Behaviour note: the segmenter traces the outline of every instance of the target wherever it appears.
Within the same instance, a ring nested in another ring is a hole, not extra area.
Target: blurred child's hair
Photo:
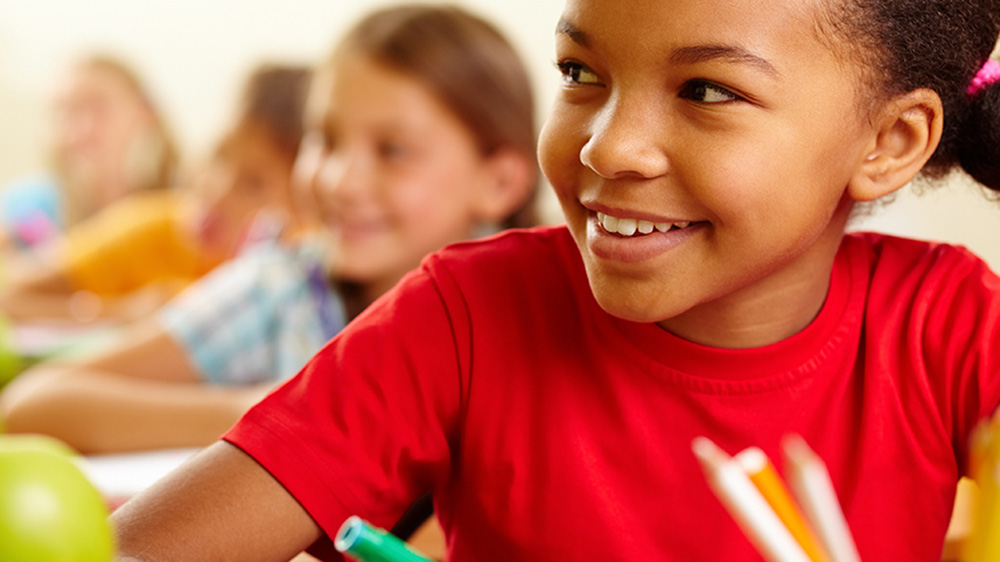
[[[1000,191],[1000,84],[995,84],[974,95],[967,94],[968,86],[994,50],[1000,30],[1000,0],[834,0],[836,5],[826,14],[835,37],[848,47],[849,53],[867,69],[866,78],[870,86],[869,102],[923,88],[932,89],[941,98],[944,111],[944,126],[941,142],[923,171],[930,178],[944,176],[958,165],[987,188]]]
[[[489,155],[502,148],[513,148],[534,160],[536,145],[533,96],[529,78],[521,60],[513,47],[495,27],[482,19],[454,6],[402,5],[375,11],[364,18],[350,30],[334,53],[333,61],[348,53],[368,56],[423,83],[465,124],[475,137],[483,154]],[[536,223],[532,197],[528,203],[507,219],[502,226],[530,226]]]
[[[273,64],[262,64],[255,69],[246,80],[237,114],[237,121],[243,123],[249,122],[263,126],[280,149],[292,158],[296,156],[303,134],[303,112],[312,70],[305,66]]]

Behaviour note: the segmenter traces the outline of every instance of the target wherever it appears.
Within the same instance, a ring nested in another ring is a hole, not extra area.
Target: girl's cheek
[[[587,140],[580,119],[576,117],[567,108],[561,108],[557,105],[553,112],[543,126],[539,140],[539,159],[543,173],[557,175],[564,173],[580,164],[580,151]]]

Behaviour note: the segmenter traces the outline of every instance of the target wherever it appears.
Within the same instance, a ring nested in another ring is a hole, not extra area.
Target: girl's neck
[[[814,275],[799,277],[793,281],[783,283],[780,291],[764,286],[745,289],[736,294],[694,308],[676,317],[660,322],[660,326],[677,336],[692,342],[717,348],[742,349],[766,346],[788,338],[805,328],[820,312],[829,288],[829,274],[821,279]],[[832,267],[832,259],[829,266],[817,266],[817,271],[829,272]]]
[[[392,284],[384,287],[378,285],[361,283],[343,280],[339,280],[332,283],[344,305],[346,316],[350,320],[356,317],[366,308],[380,296],[392,288]]]
[[[392,289],[403,276],[409,272],[411,268],[404,268],[394,273],[385,275],[381,278],[362,282],[348,280],[336,277],[338,273],[334,272],[330,282],[343,300],[348,319],[352,319],[385,293]]]

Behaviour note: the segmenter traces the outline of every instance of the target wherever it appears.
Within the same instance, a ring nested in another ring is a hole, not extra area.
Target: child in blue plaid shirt
[[[267,243],[214,271],[166,306],[155,319],[128,331],[119,345],[75,364],[44,365],[19,377],[0,398],[8,431],[50,433],[85,453],[208,445],[279,381],[295,373],[343,324],[391,287],[427,253],[449,243],[498,228],[530,224],[537,174],[532,92],[524,67],[510,44],[490,25],[456,9],[405,6],[375,13],[352,30],[314,77],[306,113],[306,131],[293,176],[300,188],[299,206],[317,227],[312,236],[293,244]]]

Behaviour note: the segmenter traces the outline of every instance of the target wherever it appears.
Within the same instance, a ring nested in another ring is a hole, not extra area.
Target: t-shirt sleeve
[[[936,267],[924,278],[925,286],[938,288],[928,292],[930,298],[917,302],[913,314],[922,321],[923,358],[931,375],[930,382],[939,386],[939,410],[948,414],[945,421],[951,424],[957,457],[962,464],[968,457],[970,435],[976,424],[993,413],[1000,404],[1000,279],[986,264],[963,249],[944,246],[938,251]]]
[[[184,235],[179,224],[179,201],[172,192],[152,192],[134,195],[116,203],[71,229],[66,235],[61,245],[63,267],[71,284],[75,289],[89,291],[102,296],[120,296],[141,288],[151,282],[166,281],[186,284],[206,273],[214,263],[199,251],[195,242]]]
[[[389,528],[417,497],[447,481],[458,417],[462,360],[459,325],[468,316],[447,308],[439,287],[424,270],[417,270],[365,311],[317,354],[298,375],[284,384],[247,413],[224,438],[247,452],[280,481],[332,538],[347,516],[358,515],[381,527]]]
[[[312,266],[298,248],[279,245],[260,246],[224,264],[192,285],[161,309],[158,315],[161,325],[179,343],[205,380],[213,384],[244,385],[282,381],[292,376],[343,326],[341,303],[333,293],[321,295],[310,284],[308,270]]]
[[[261,253],[252,253],[226,263],[190,286],[177,297],[166,304],[158,313],[158,318],[165,329],[186,351],[189,357],[206,381],[216,384],[247,384],[277,379],[277,374],[272,372],[274,361],[271,335],[277,304],[274,291],[268,291],[262,282],[267,266],[276,262]]]

